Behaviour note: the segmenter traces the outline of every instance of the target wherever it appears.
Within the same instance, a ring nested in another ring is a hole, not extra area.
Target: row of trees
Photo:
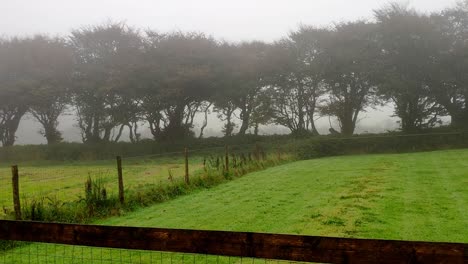
[[[303,26],[275,43],[253,42],[231,43],[221,42],[201,33],[160,33],[153,31],[142,32],[122,23],[109,23],[75,30],[66,38],[42,37],[0,39],[0,139],[4,147],[14,145],[16,131],[22,117],[29,112],[43,127],[41,132],[50,144],[59,142],[62,136],[57,129],[59,116],[68,108],[74,108],[84,143],[119,141],[124,129],[128,129],[131,141],[139,141],[138,124],[145,122],[156,140],[173,140],[194,136],[194,119],[198,113],[205,117],[197,136],[202,137],[210,112],[215,111],[224,123],[223,132],[227,137],[234,134],[236,118],[240,121],[238,135],[244,135],[250,127],[257,133],[259,125],[272,123],[282,125],[297,134],[318,134],[314,121],[320,116],[334,116],[338,121],[341,135],[353,135],[360,114],[366,109],[390,102],[395,105],[395,115],[401,119],[401,130],[410,133],[438,124],[440,116],[450,115],[454,127],[468,127],[468,109],[466,103],[468,92],[468,3],[461,3],[456,7],[427,15],[397,4],[391,4],[375,12],[373,21],[355,21],[322,28]]]

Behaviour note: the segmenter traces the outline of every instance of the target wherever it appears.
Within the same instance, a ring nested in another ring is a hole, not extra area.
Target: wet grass
[[[179,228],[227,230],[367,238],[455,242],[468,243],[468,164],[468,150],[453,150],[421,153],[382,155],[367,155],[329,158],[301,161],[253,173],[209,190],[204,190],[160,204],[120,217],[99,221],[100,224]]]
[[[99,220],[97,224],[194,229],[243,231],[328,236],[468,243],[468,155],[468,150],[451,150],[409,154],[367,155],[326,158],[296,162],[252,173],[209,189],[202,189],[178,198],[117,217]],[[28,251],[34,250],[50,256],[37,263],[47,263],[57,251],[54,245],[35,244],[11,250],[0,256],[0,262],[9,263],[28,263]],[[65,247],[64,252],[76,248],[78,252],[68,254],[71,263],[80,263],[80,257],[88,258],[100,250],[83,247]],[[156,262],[171,263],[182,263],[181,255],[167,255]],[[124,253],[124,261],[131,262],[131,251],[107,250],[114,258]],[[213,258],[209,263],[240,263],[239,261]],[[193,262],[205,262],[204,256],[197,256]],[[101,262],[97,258],[86,263],[113,263]],[[146,255],[142,263],[151,263]]]
[[[67,202],[76,200],[80,197],[84,196],[84,185],[88,177],[101,181],[107,190],[109,195],[114,195],[118,193],[118,184],[116,160],[106,160],[108,161],[84,162],[75,162],[70,164],[58,163],[54,163],[49,165],[42,163],[19,165],[19,180],[21,200],[25,203],[32,200],[36,200],[46,197],[58,201]],[[172,175],[173,180],[178,180],[183,178],[184,172],[184,160],[180,157],[175,156],[173,157],[146,157],[123,159],[123,172],[125,189],[134,189],[151,184],[156,185],[170,184],[169,173]],[[13,207],[12,196],[11,173],[10,167],[3,164],[0,168],[0,205],[3,209],[0,213],[0,218],[5,215],[5,211],[11,211]],[[202,157],[194,157],[190,159],[189,170],[191,174],[202,168]]]

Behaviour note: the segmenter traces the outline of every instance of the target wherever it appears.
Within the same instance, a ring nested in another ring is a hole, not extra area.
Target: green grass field
[[[122,217],[103,220],[98,224],[179,228],[247,231],[366,238],[459,242],[468,243],[468,162],[468,150],[455,150],[393,155],[368,155],[328,158],[295,162],[250,174],[244,177],[209,190],[205,190],[164,203],[140,210]]]
[[[253,173],[210,189],[202,190],[182,197],[133,212],[123,216],[100,220],[97,224],[156,227],[242,231],[367,238],[468,243],[468,157],[468,149],[405,154],[347,156],[301,161],[292,163]],[[34,245],[16,249],[3,256],[6,264],[16,256],[15,263],[29,262],[20,254],[44,245]],[[51,255],[54,249],[49,244],[48,249],[39,248],[39,252],[47,252]],[[80,248],[88,258],[93,251],[88,248]]]
[[[66,202],[69,201],[77,200],[84,195],[84,187],[88,176],[94,179],[100,179],[105,186],[110,195],[118,193],[118,185],[116,163],[115,159],[106,161],[86,162],[77,162],[70,164],[59,163],[51,164],[46,163],[19,165],[19,173],[20,195],[23,202],[40,199],[44,197]],[[168,184],[169,171],[171,171],[174,179],[182,178],[184,174],[184,160],[180,157],[176,156],[172,157],[148,157],[123,159],[123,170],[125,189],[132,189],[149,184]],[[13,206],[12,196],[11,171],[10,167],[6,165],[0,165],[0,206],[8,210],[12,210]],[[198,157],[190,158],[190,174],[202,168],[202,160]],[[5,210],[0,211],[0,218],[4,217]]]

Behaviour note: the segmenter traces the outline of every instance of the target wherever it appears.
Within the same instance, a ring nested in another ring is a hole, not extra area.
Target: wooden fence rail
[[[8,240],[38,242],[99,247],[191,253],[254,258],[331,263],[468,263],[468,244],[420,242],[363,239],[338,238],[239,232],[187,230],[150,228],[66,224],[0,220],[0,240]]]

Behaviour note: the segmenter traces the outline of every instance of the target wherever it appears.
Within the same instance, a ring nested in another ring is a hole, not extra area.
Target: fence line
[[[122,157],[126,159],[143,158],[158,157],[169,156],[177,154],[183,155],[185,152],[185,150],[181,151],[167,152],[164,152],[144,155],[128,156],[124,156]],[[218,150],[222,151],[225,147],[225,145],[221,146],[202,148],[191,149],[187,149],[188,154],[189,153],[193,153],[206,151],[213,150]],[[247,147],[254,147],[256,143],[248,143],[250,144],[246,144],[228,145],[232,148]],[[110,160],[108,159],[102,159],[100,161]]]
[[[17,220],[44,220],[39,218],[31,218],[29,213],[33,214],[36,210],[42,210],[44,206],[44,199],[46,199],[46,205],[64,205],[68,202],[80,201],[86,201],[90,203],[104,201],[114,195],[111,191],[118,191],[118,197],[120,204],[124,204],[126,200],[127,190],[143,190],[142,186],[150,186],[162,188],[162,186],[179,184],[182,179],[187,186],[192,186],[191,176],[195,181],[195,186],[204,176],[211,177],[216,174],[219,179],[230,179],[231,172],[236,176],[247,173],[253,165],[256,169],[262,169],[265,165],[259,165],[251,159],[249,153],[248,158],[243,154],[238,157],[231,147],[225,146],[225,154],[218,153],[217,160],[212,156],[203,159],[197,158],[189,164],[189,153],[193,153],[188,148],[184,148],[184,154],[178,162],[176,167],[179,171],[174,180],[173,167],[149,163],[143,164],[141,172],[135,171],[133,166],[140,166],[127,161],[128,170],[124,170],[123,162],[127,160],[120,156],[116,157],[116,167],[108,165],[106,177],[97,177],[88,171],[88,178],[85,172],[71,176],[51,177],[35,180],[31,179],[27,180],[30,173],[20,170],[19,174],[17,165],[12,166],[12,181],[2,186],[13,185],[13,197],[18,197],[11,202],[11,196],[6,194],[11,192],[10,187],[5,189],[0,198],[0,206],[3,206],[3,214],[0,214],[0,219],[11,214],[13,209]],[[45,186],[42,191],[32,190],[37,187],[39,182],[44,183],[55,179],[61,186],[53,184]],[[167,169],[168,178],[162,177],[161,168]],[[254,155],[259,160],[259,149],[257,145]],[[19,196],[25,201],[23,207],[19,206]],[[151,167],[157,168],[160,167],[158,173],[151,172]],[[271,159],[272,164],[276,164],[282,160]],[[22,210],[26,210],[26,216],[21,217]],[[68,196],[62,197],[63,191],[68,192]],[[146,193],[155,189],[146,188]],[[142,178],[133,176],[143,174]],[[266,161],[266,156],[262,157],[262,161]],[[71,200],[74,196],[77,200]],[[260,151],[265,155],[265,151]],[[228,160],[232,158],[232,163]],[[83,193],[83,184],[85,188]],[[237,159],[240,159],[238,164]]]
[[[8,240],[49,243],[108,248],[114,248],[200,254],[282,260],[333,263],[468,263],[468,244],[456,243],[443,243],[364,239],[339,238],[242,232],[210,231],[171,229],[88,225],[32,222],[0,220],[0,240]]]

